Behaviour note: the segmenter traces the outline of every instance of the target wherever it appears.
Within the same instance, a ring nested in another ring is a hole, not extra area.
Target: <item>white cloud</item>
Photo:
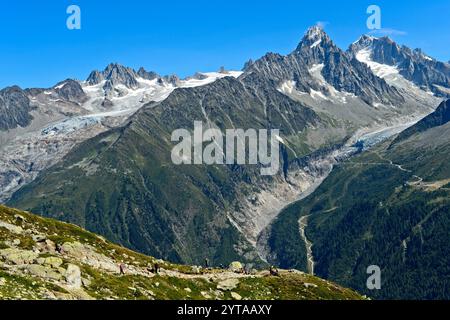
[[[370,31],[368,34],[372,35],[391,36],[396,36],[394,35],[402,36],[407,35],[407,32],[390,28],[380,28],[382,29],[378,29]]]
[[[319,28],[325,29],[325,27],[330,23],[326,21],[317,21],[316,24],[316,26],[321,27]]]

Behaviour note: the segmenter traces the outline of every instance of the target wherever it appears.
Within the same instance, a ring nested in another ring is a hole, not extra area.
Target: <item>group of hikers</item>
[[[160,269],[159,263],[155,262],[152,267],[150,264],[146,269],[149,273],[157,275],[159,273]],[[252,272],[249,266],[246,266],[234,271],[237,273],[247,274],[246,275],[252,274]],[[269,274],[272,276],[279,276],[279,271],[274,266],[270,266],[269,270]],[[120,275],[125,275],[126,273],[126,266],[123,262],[119,264],[119,269]],[[209,259],[205,258],[204,269],[206,270],[210,270],[214,269],[210,266]],[[226,269],[224,265],[220,264],[218,268],[223,270]]]
[[[155,262],[152,267],[150,263],[146,269],[149,273],[157,275],[160,270],[160,266],[158,262]],[[252,274],[252,271],[248,265],[247,266],[243,266],[233,271],[237,273],[248,274]],[[270,266],[269,271],[270,276],[279,276],[279,271],[274,266]],[[119,271],[120,275],[126,275],[126,264],[122,262],[119,265]],[[55,246],[55,251],[60,254],[64,254],[64,249],[58,242]],[[210,265],[209,259],[205,257],[204,264],[204,270],[211,270],[213,269]],[[227,269],[223,264],[219,264],[219,269],[223,270]]]
[[[152,274],[158,274],[160,270],[160,267],[158,263],[156,263],[152,266],[150,265],[146,268],[147,272],[151,273]],[[120,275],[125,275],[126,273],[126,266],[124,263],[120,263],[119,265],[119,269]]]
[[[237,270],[235,270],[236,273],[240,273],[248,275],[252,274],[252,270],[251,270],[250,266],[246,265],[248,266],[244,266]],[[269,274],[272,276],[279,276],[279,272],[278,269],[273,266],[270,266],[269,269]],[[209,261],[206,257],[205,259],[205,263],[204,267],[209,270],[211,269],[209,265]],[[226,267],[224,265],[220,264],[219,267],[219,269],[226,269]]]

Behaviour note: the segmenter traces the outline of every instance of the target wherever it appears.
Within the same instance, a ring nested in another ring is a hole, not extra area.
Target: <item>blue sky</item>
[[[142,0],[111,1],[99,0],[51,0],[39,1],[9,0],[7,5],[3,1],[0,13],[0,68],[1,72],[0,87],[16,84],[25,87],[48,87],[66,78],[85,79],[92,69],[103,69],[109,62],[118,62],[134,68],[141,66],[162,74],[176,73],[183,77],[198,71],[213,71],[223,65],[228,69],[240,69],[249,58],[256,59],[269,51],[286,54],[294,49],[307,28],[319,21],[326,22],[326,30],[339,46],[345,49],[362,34],[368,32],[366,25],[366,8],[373,3],[382,8],[382,28],[397,30],[392,37],[396,41],[414,48],[419,47],[432,56],[445,61],[450,60],[450,0],[419,1],[415,0],[371,0],[314,1],[293,0],[278,1],[230,0],[215,1],[193,0],[188,1]],[[72,4],[80,6],[82,13],[82,30],[68,30],[66,26],[66,8]]]

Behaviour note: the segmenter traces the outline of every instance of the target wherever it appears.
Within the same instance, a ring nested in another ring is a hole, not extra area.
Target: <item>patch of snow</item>
[[[367,65],[374,73],[377,76],[384,79],[388,84],[397,88],[404,97],[409,97],[414,101],[418,101],[426,105],[432,105],[436,103],[434,94],[424,90],[420,88],[411,81],[408,80],[400,74],[398,67],[384,64],[377,63],[371,59],[371,48],[366,48],[359,51],[356,55],[356,59],[361,62]]]
[[[319,39],[311,45],[310,48],[314,48],[318,46],[321,42],[323,40]]]
[[[361,50],[356,54],[356,59],[361,62],[369,66],[369,67],[374,73],[376,75],[381,78],[385,78],[389,76],[395,75],[399,75],[399,71],[397,67],[378,63],[371,60],[371,57],[372,51],[368,48]]]
[[[153,102],[159,102],[165,100],[177,87],[186,88],[202,86],[212,83],[218,79],[229,76],[237,78],[243,73],[239,71],[230,71],[225,73],[214,72],[202,73],[206,78],[202,80],[198,79],[180,80],[180,83],[176,86],[170,83],[163,81],[162,82],[157,79],[149,80],[139,77],[136,79],[138,83],[138,88],[134,89],[130,89],[123,85],[114,86],[117,92],[112,92],[107,98],[113,102],[113,109],[118,110],[133,109],[146,103]],[[85,82],[81,83],[84,91],[90,99],[82,106],[90,112],[100,112],[105,110],[101,105],[106,97],[103,88],[107,81],[103,81],[96,85],[90,85]]]
[[[288,95],[293,93],[296,89],[295,90],[296,84],[296,82],[291,80],[283,83],[282,84],[279,88],[278,90],[283,93]]]
[[[383,104],[376,102],[371,105],[376,108],[380,108],[384,106]]]
[[[348,98],[358,98],[352,93],[343,91],[339,91],[327,82],[322,75],[322,71],[324,67],[324,64],[314,64],[309,70],[309,72],[314,79],[319,82],[319,84],[326,88],[326,89],[330,97],[325,96],[322,92],[316,91],[311,89],[311,96],[314,98],[319,98],[336,102],[344,104],[348,103]]]
[[[230,76],[236,78],[237,78],[244,72],[236,71],[229,71],[225,73],[216,72],[200,73],[205,76],[206,76],[206,78],[201,80],[197,79],[182,80],[180,86],[181,87],[194,87],[206,85],[210,83],[214,82],[219,79]]]
[[[315,89],[310,89],[310,94],[312,98],[317,99],[329,100],[322,92],[314,90]]]
[[[325,81],[321,73],[324,67],[324,66],[323,62],[322,64],[315,64],[309,69],[309,73],[314,76],[314,77],[322,82],[326,82]]]
[[[66,83],[65,82],[61,84],[53,88],[55,89],[59,89],[63,88]]]

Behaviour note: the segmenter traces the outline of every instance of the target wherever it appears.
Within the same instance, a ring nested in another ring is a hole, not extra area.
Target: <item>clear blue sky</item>
[[[92,69],[102,69],[110,62],[117,62],[136,68],[141,66],[162,74],[176,73],[183,77],[198,71],[213,71],[223,65],[229,69],[240,69],[248,58],[256,59],[269,51],[286,54],[293,50],[307,28],[319,21],[326,22],[326,30],[341,48],[345,49],[362,34],[366,33],[367,7],[371,4],[377,4],[382,8],[382,28],[397,30],[392,36],[398,42],[413,47],[419,47],[432,56],[445,61],[450,60],[450,0],[430,0],[426,1],[408,0],[345,0],[339,1],[287,0],[283,1],[225,0],[189,0],[185,1],[147,0],[125,0],[121,1],[89,0],[46,0],[42,1],[8,0],[3,2],[0,11],[0,87],[17,84],[23,87],[48,87],[65,78],[85,79]],[[82,29],[70,31],[66,27],[66,8],[73,3],[79,5],[82,11]]]

